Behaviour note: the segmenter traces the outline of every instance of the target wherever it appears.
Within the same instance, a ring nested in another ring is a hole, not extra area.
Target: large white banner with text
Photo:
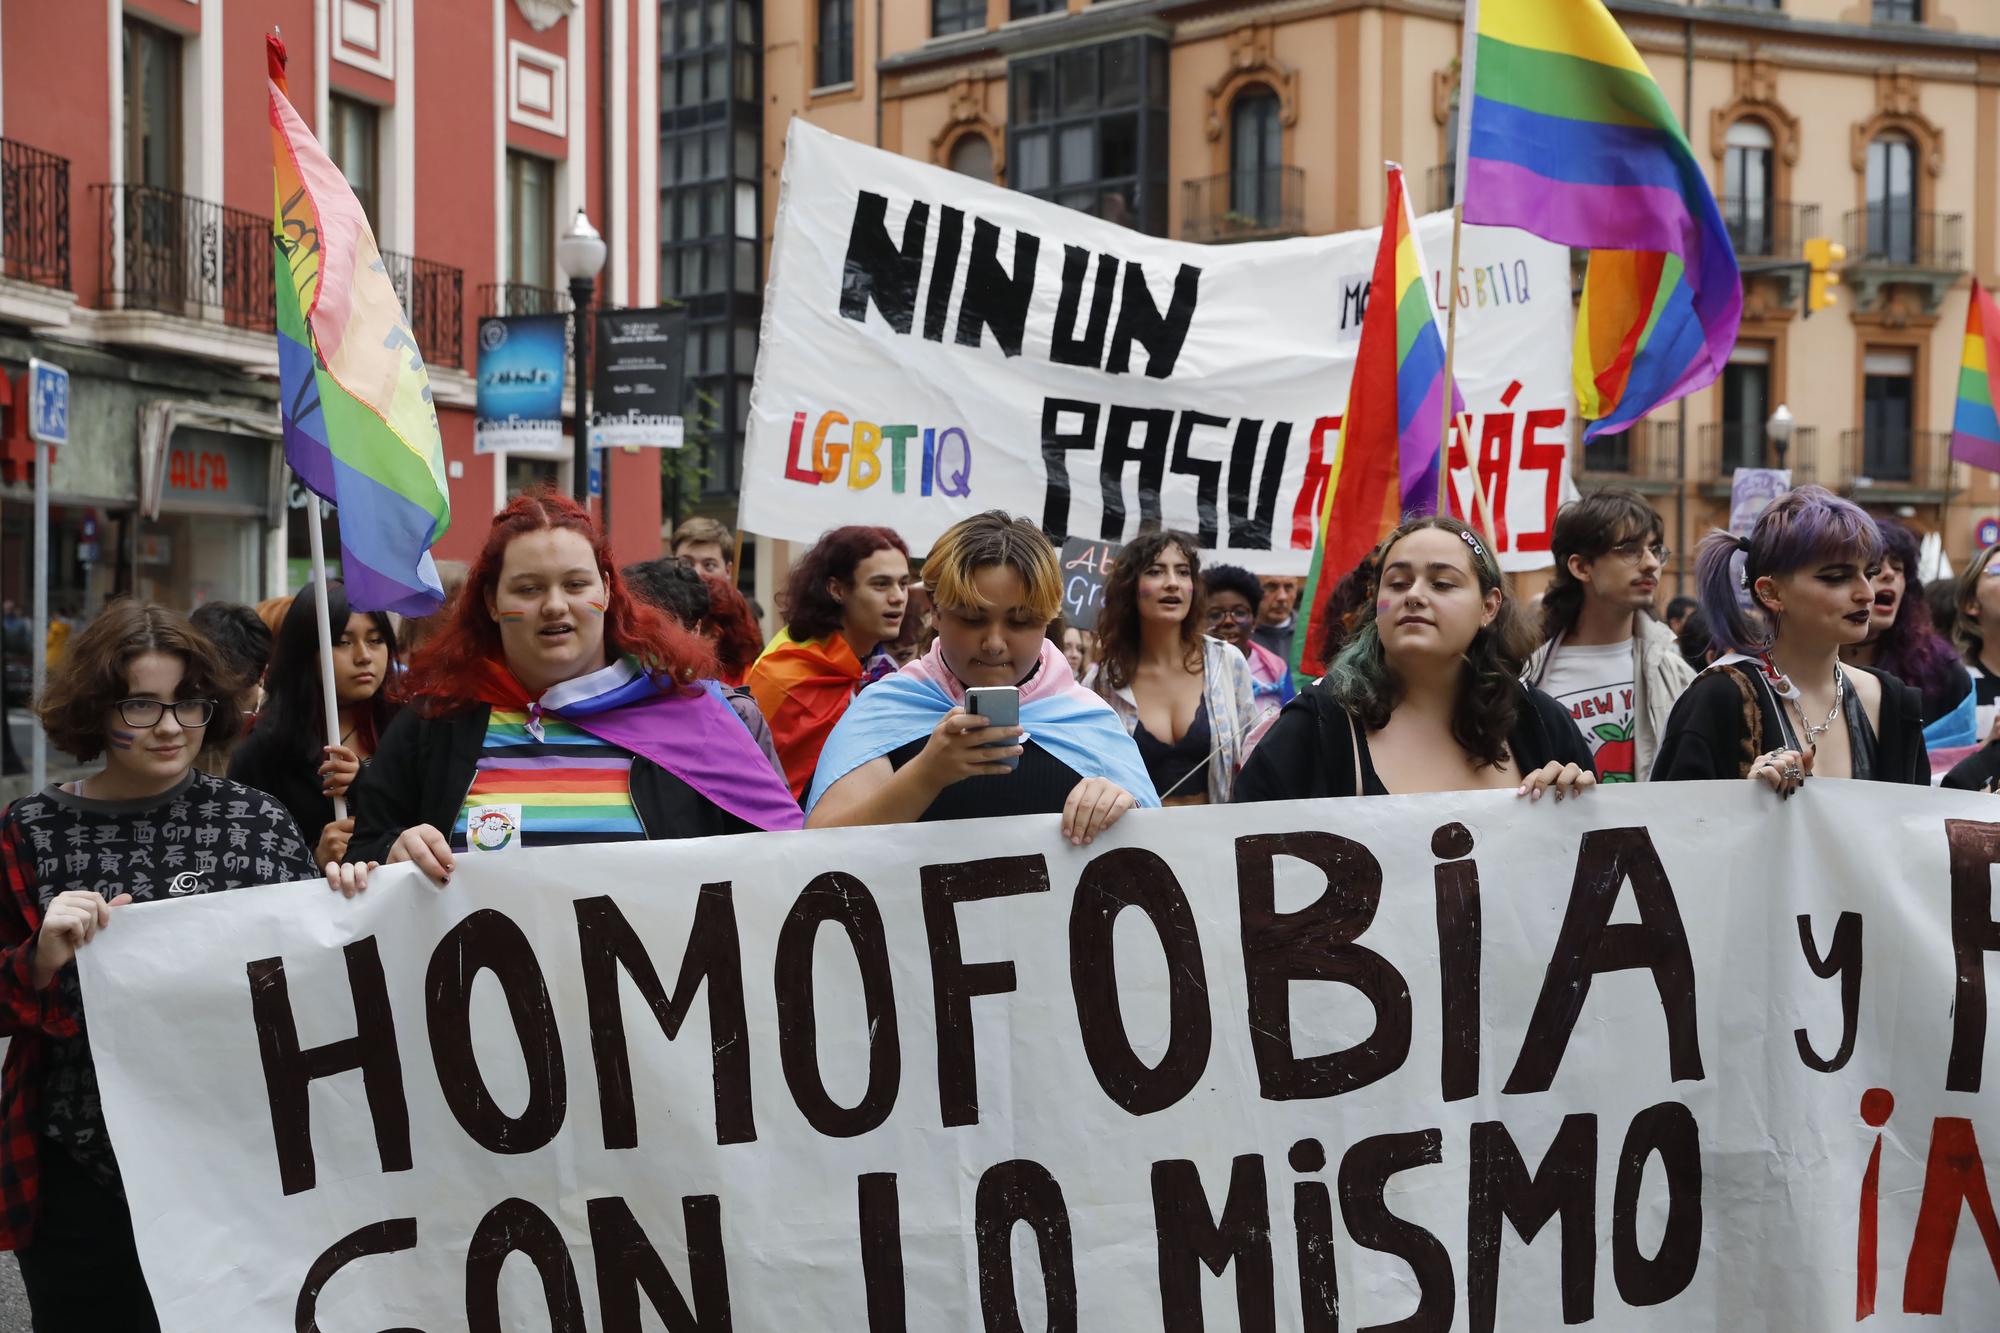
[[[789,132],[742,475],[741,524],[750,531],[806,542],[838,524],[889,524],[922,553],[954,521],[996,507],[1035,519],[1053,534],[1122,543],[1159,524],[1191,532],[1214,557],[1267,573],[1304,573],[1317,509],[1336,452],[1380,231],[1206,246],[1152,237],[1077,211],[843,139],[796,119]],[[1475,459],[1495,510],[1496,543],[1508,569],[1547,566],[1549,525],[1568,484],[1572,307],[1568,250],[1515,230],[1466,227],[1457,283],[1461,305],[1456,372],[1468,409],[1454,457]],[[1450,218],[1438,213],[1418,222],[1437,308],[1449,297]],[[1471,502],[1470,471],[1460,472],[1461,502]]]
[[[759,1331],[1515,1329],[1822,1332],[1854,1326],[1991,1333],[2000,1309],[1993,1188],[2000,1157],[1992,1003],[2000,950],[1991,876],[2000,848],[1993,797],[1819,781],[1786,805],[1746,784],[1615,789],[1529,806],[1502,792],[1138,813],[1090,849],[1064,844],[1055,817],[467,856],[443,891],[399,866],[350,903],[311,883],[129,908],[82,953],[91,1043],[146,1270],[167,1329]]]

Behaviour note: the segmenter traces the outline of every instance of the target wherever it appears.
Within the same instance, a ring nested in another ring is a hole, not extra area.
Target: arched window
[[[1245,90],[1234,99],[1230,113],[1230,212],[1260,227],[1277,227],[1281,217],[1281,147],[1280,102],[1276,92],[1262,86]]]
[[[1916,153],[1914,141],[1903,133],[1890,133],[1879,136],[1869,144],[1866,167],[1867,219],[1865,258],[1912,265],[1917,260],[1918,240]]]
[[[953,171],[989,183],[994,179],[992,146],[984,135],[976,132],[969,132],[961,135],[954,143],[950,152],[948,166]]]
[[[1759,119],[1747,118],[1735,121],[1727,130],[1722,209],[1737,253],[1752,256],[1775,256],[1774,220],[1778,210],[1773,195],[1774,136],[1769,126]]]

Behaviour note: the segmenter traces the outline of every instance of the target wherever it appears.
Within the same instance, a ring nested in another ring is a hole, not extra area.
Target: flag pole
[[[1449,295],[1447,316],[1444,373],[1445,392],[1441,418],[1440,454],[1445,464],[1440,469],[1437,509],[1440,514],[1449,515],[1450,472],[1449,468],[1456,333],[1459,302],[1459,273],[1477,45],[1479,0],[1466,0],[1459,77],[1457,138],[1454,148],[1454,178],[1451,258],[1446,284]],[[1476,462],[1472,469],[1475,500],[1481,497]],[[1468,445],[1468,462],[1475,461]]]
[[[323,515],[321,498],[309,487],[305,487],[308,502],[307,519],[309,526],[312,579],[319,631],[319,661],[327,745],[340,745],[339,715],[334,676],[334,663],[323,533]],[[336,821],[347,819],[347,805],[343,796],[333,798]]]

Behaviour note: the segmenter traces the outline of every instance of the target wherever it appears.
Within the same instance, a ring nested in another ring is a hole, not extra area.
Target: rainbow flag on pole
[[[1996,372],[2000,372],[2000,306],[1975,278],[1972,289],[1959,380],[1951,449],[1953,460],[2000,473],[2000,418],[1996,418]]]
[[[351,606],[426,616],[442,605],[443,592],[429,549],[450,526],[449,502],[442,445],[425,365],[361,208],[351,190],[288,100],[283,43],[267,36],[269,103],[275,166],[274,234],[281,399],[286,460],[305,486],[338,509],[343,576]]]
[[[1337,453],[1320,513],[1305,594],[1306,632],[1294,636],[1292,670],[1316,673],[1325,631],[1322,591],[1346,575],[1403,516],[1436,512],[1445,398],[1449,394],[1454,421],[1466,411],[1456,383],[1446,379],[1444,339],[1440,333],[1401,167],[1391,162],[1387,171],[1387,206]]]
[[[1707,178],[1666,98],[1602,0],[1468,0],[1462,86],[1471,91],[1469,113],[1462,119],[1459,192],[1464,222],[1515,227],[1591,253],[1576,332],[1574,375],[1580,414],[1591,422],[1585,439],[1624,429],[1656,408],[1717,379],[1737,337],[1743,298],[1736,256]]]

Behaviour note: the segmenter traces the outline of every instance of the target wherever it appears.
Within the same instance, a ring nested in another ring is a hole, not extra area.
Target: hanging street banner
[[[2000,950],[1992,881],[2000,839],[1991,796],[1818,780],[1789,802],[1743,783],[1614,789],[1526,806],[1507,791],[1134,813],[1089,849],[1066,844],[1055,816],[467,855],[442,891],[396,865],[351,902],[316,882],[130,907],[80,952],[90,1043],[147,1279],[168,1333],[244,1328],[939,1333],[1358,1329],[1818,1333],[1847,1328],[1991,1333],[2000,1304],[2000,1040],[1991,1021]]]
[[[597,316],[597,341],[594,349],[589,443],[592,448],[621,447],[681,448],[684,444],[683,393],[689,319],[686,309],[605,310]]]
[[[1262,243],[1205,245],[1158,239],[1055,204],[848,141],[795,119],[788,138],[743,469],[741,523],[748,531],[805,542],[842,523],[889,524],[921,552],[955,521],[993,507],[1034,518],[1053,536],[1122,543],[1159,524],[1194,533],[1204,551],[1262,574],[1302,574],[1339,439],[1380,229]],[[1495,509],[1495,544],[1507,569],[1545,568],[1554,511],[1569,493],[1572,305],[1568,250],[1512,229],[1467,228],[1456,279],[1437,269],[1428,284],[1440,312],[1455,282],[1461,304],[1455,373],[1470,412],[1457,431],[1458,505],[1471,514],[1470,458]],[[1425,253],[1441,266],[1451,253],[1448,213],[1418,222]]]
[[[568,317],[564,315],[483,317],[479,324],[475,430],[475,453],[509,452],[565,456],[562,427]]]

